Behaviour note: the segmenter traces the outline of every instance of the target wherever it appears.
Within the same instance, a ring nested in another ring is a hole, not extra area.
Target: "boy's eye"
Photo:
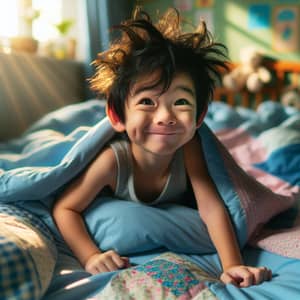
[[[144,98],[140,100],[139,103],[139,104],[146,105],[154,105],[154,103],[152,99],[148,98]]]
[[[175,105],[190,105],[190,102],[186,99],[183,98],[181,99],[176,100]]]

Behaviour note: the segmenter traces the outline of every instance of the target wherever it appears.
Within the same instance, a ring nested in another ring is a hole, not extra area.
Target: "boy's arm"
[[[67,188],[55,204],[53,208],[53,216],[58,227],[65,240],[75,255],[83,266],[86,266],[87,261],[95,254],[100,254],[101,250],[97,247],[91,238],[87,230],[81,214],[94,199],[104,186],[110,186],[114,188],[117,169],[115,157],[110,147],[102,151],[98,156],[89,166],[84,173]]]
[[[242,259],[239,248],[231,222],[223,203],[219,196],[215,186],[210,177],[207,168],[200,144],[196,137],[185,147],[185,162],[187,170],[192,186],[195,195],[200,216],[206,225],[212,240],[217,250],[220,257],[223,269],[227,269],[229,266],[242,264]]]
[[[206,225],[211,238],[215,246],[221,261],[223,272],[221,279],[227,283],[231,283],[242,286],[247,286],[255,283],[259,283],[267,279],[270,275],[265,268],[253,268],[243,266],[243,261],[237,240],[230,218],[226,209],[208,172],[199,138],[197,135],[184,147],[186,169],[191,182],[196,199],[200,216]]]

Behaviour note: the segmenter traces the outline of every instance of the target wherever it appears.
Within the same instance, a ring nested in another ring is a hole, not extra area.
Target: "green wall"
[[[192,5],[192,9],[182,12],[185,17],[195,25],[195,14],[197,10],[206,11],[210,11],[213,17],[213,34],[216,40],[222,42],[228,47],[229,53],[229,57],[234,61],[239,61],[239,53],[241,48],[248,46],[254,46],[261,50],[267,55],[276,59],[289,60],[300,60],[300,51],[292,51],[280,52],[273,49],[274,38],[273,15],[275,9],[282,5],[296,5],[299,12],[299,18],[297,27],[299,30],[298,34],[300,44],[300,0],[265,0],[261,1],[239,0],[212,0],[212,7],[196,7],[197,0],[191,0]],[[269,26],[264,26],[253,28],[253,26],[249,26],[249,7],[260,4],[266,5],[270,13],[268,18]],[[158,0],[145,0],[143,1],[136,1],[148,12],[153,16],[158,11],[162,13],[169,7],[181,1],[167,0],[160,1]],[[300,47],[298,44],[298,50]]]

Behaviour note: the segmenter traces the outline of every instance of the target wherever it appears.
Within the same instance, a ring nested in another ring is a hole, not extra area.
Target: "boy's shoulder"
[[[111,147],[107,146],[105,146],[98,154],[94,160],[90,165],[90,166],[87,171],[93,179],[95,181],[103,183],[104,186],[110,186],[113,190],[114,188],[116,183],[116,179],[117,169],[118,168],[116,158],[114,153]]]
[[[101,164],[101,166],[107,169],[107,168],[111,168],[111,171],[116,170],[120,156],[124,159],[124,158],[128,158],[129,152],[127,151],[130,151],[129,142],[126,138],[122,138],[118,137],[119,138],[114,138],[107,143],[101,150],[98,154],[95,161],[97,164]]]
[[[98,154],[95,159],[92,163],[95,167],[95,165],[100,168],[101,168],[102,171],[113,171],[116,165],[116,158],[113,149],[108,145],[101,149],[101,150]]]

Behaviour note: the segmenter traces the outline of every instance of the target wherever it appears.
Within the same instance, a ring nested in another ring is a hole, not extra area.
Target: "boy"
[[[223,268],[221,279],[224,283],[231,283],[244,288],[270,279],[272,273],[267,269],[244,266],[230,219],[224,206],[208,173],[196,130],[201,124],[212,96],[215,80],[219,75],[219,68],[225,67],[223,45],[213,42],[204,23],[193,33],[183,34],[180,28],[180,20],[178,12],[174,9],[168,11],[154,26],[147,14],[137,10],[133,19],[118,27],[124,33],[119,41],[115,41],[108,51],[100,54],[96,62],[97,71],[92,81],[92,87],[107,97],[107,115],[115,132],[126,133],[126,138],[115,141],[102,150],[86,170],[62,195],[53,208],[53,216],[65,240],[86,270],[93,274],[110,271],[129,266],[128,259],[111,250],[104,253],[94,244],[85,227],[81,214],[103,188],[108,187],[118,197],[151,205],[171,200],[180,201],[188,179],[191,183],[200,215],[207,227],[211,238],[218,252]]]

